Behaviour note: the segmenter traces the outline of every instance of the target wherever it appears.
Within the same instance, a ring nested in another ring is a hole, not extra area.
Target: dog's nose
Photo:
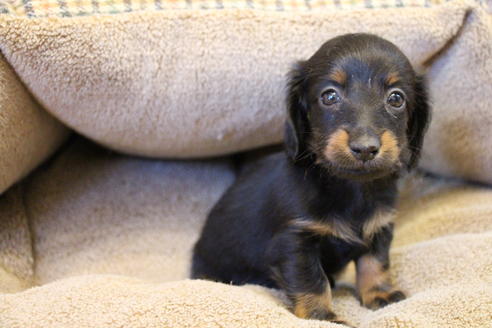
[[[358,140],[351,141],[349,146],[354,157],[362,161],[368,161],[374,159],[377,155],[379,151],[380,147],[380,143],[378,138],[374,136],[364,136],[357,139]]]

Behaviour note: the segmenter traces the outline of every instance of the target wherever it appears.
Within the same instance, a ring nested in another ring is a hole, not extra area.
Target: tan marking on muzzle
[[[398,141],[395,136],[391,131],[387,130],[381,135],[380,141],[381,139],[381,145],[379,153],[382,155],[386,155],[387,154],[391,160],[395,162],[398,161],[401,150],[399,146],[398,145]]]
[[[347,131],[343,129],[338,129],[333,133],[329,136],[326,147],[324,151],[324,154],[328,160],[333,160],[337,153],[343,153],[351,157],[349,150],[349,141],[350,137]]]
[[[344,85],[346,81],[347,77],[347,75],[345,71],[341,69],[338,69],[330,73],[328,77],[333,81],[341,85]]]

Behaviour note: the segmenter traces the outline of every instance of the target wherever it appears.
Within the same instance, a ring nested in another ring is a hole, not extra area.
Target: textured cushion
[[[24,197],[27,211],[31,217],[30,224],[36,251],[36,282],[42,284],[58,279],[84,273],[102,273],[125,274],[157,282],[167,281],[187,276],[191,248],[200,231],[200,227],[209,210],[234,179],[233,167],[226,161],[169,162],[144,160],[119,156],[85,142],[77,142],[55,160],[52,165],[42,170],[26,183]]]
[[[35,252],[34,281],[40,286],[26,291],[0,295],[0,327],[19,327],[68,328],[96,327],[107,328],[128,327],[137,328],[160,327],[334,327],[340,327],[331,323],[297,318],[287,309],[289,305],[281,293],[256,286],[239,287],[205,281],[187,280],[192,247],[209,210],[234,179],[233,171],[228,161],[172,162],[139,159],[115,155],[86,143],[80,142],[71,146],[26,182],[23,192],[11,196],[23,196],[24,202],[14,205],[29,214],[32,245]],[[360,306],[354,294],[353,266],[349,268],[339,289],[334,292],[334,306],[337,313],[360,328],[489,328],[492,309],[492,190],[431,179],[412,178],[400,200],[394,243],[391,253],[393,279],[409,296],[407,300],[373,312]],[[9,270],[20,276],[31,257],[28,247],[23,247],[13,256],[0,251],[0,267],[10,261]],[[29,245],[19,232],[15,239],[0,233],[0,246],[11,249],[17,245]],[[25,218],[12,215],[9,226],[25,226]],[[8,214],[0,201],[0,215]],[[0,271],[0,287],[7,285]]]
[[[53,152],[65,138],[67,134],[67,129],[54,119],[42,109],[27,91],[3,56],[0,53],[0,194],[24,176]]]
[[[467,178],[492,184],[492,151],[489,151],[492,147],[492,16],[483,10],[468,11],[464,19],[465,23],[457,35],[439,55],[429,60],[429,81],[434,109],[432,124],[426,136],[421,166],[436,173]]]
[[[72,17],[104,14],[109,15],[132,12],[146,11],[192,10],[251,9],[265,11],[274,11],[278,12],[289,11],[297,12],[302,11],[308,12],[322,10],[345,10],[381,8],[424,7],[430,6],[431,2],[424,0],[394,0],[390,1],[380,0],[261,0],[93,0],[89,1],[71,0],[66,1],[52,0],[1,0],[0,5],[0,13],[36,18],[43,17]],[[433,5],[447,2],[453,0],[432,0]],[[478,4],[483,1],[477,0]]]
[[[11,188],[5,193],[0,196],[0,292],[17,292],[32,286],[34,279],[34,263],[33,246],[29,227],[28,216],[23,197],[23,188],[19,185]]]
[[[372,32],[387,38],[399,45],[419,69],[430,68],[431,92],[435,105],[435,119],[431,129],[432,140],[426,144],[424,166],[438,172],[492,182],[492,154],[482,151],[490,135],[489,103],[478,96],[491,94],[491,59],[490,16],[470,2],[456,1],[442,4],[425,1],[361,1],[183,1],[76,1],[4,0],[4,15],[0,15],[0,48],[30,90],[51,113],[77,131],[113,149],[132,154],[162,157],[194,157],[224,154],[280,141],[284,116],[285,75],[294,60],[308,57],[326,40],[338,34],[350,32]],[[468,133],[460,134],[460,142],[449,141],[465,123]]]

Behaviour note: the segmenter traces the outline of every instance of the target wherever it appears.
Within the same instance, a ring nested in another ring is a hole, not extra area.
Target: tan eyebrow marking
[[[385,80],[385,81],[387,85],[392,85],[400,81],[400,77],[397,72],[392,72],[388,74]]]
[[[328,75],[329,79],[330,79],[341,85],[345,84],[347,77],[347,76],[346,72],[342,69],[337,69],[335,70]]]

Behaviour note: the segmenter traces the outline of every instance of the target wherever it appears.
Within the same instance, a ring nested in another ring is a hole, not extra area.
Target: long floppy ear
[[[287,117],[285,127],[285,134],[284,138],[286,151],[288,156],[295,161],[306,151],[307,147],[305,138],[308,131],[307,112],[307,100],[305,94],[305,82],[307,74],[305,68],[305,62],[298,62],[289,73],[287,101]]]
[[[421,150],[423,143],[423,139],[431,118],[431,114],[426,83],[424,77],[418,76],[416,80],[415,89],[415,105],[412,112],[411,111],[407,129],[408,141],[411,154],[407,167],[410,170],[416,166],[420,157]]]

